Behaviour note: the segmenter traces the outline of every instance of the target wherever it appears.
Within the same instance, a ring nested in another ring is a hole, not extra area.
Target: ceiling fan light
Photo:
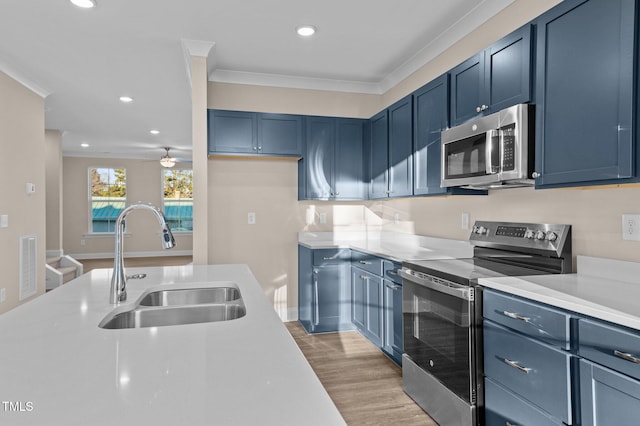
[[[160,163],[163,167],[168,168],[174,167],[176,163],[176,159],[172,157],[169,156],[169,149],[171,148],[165,148],[166,152],[166,154],[160,159]]]

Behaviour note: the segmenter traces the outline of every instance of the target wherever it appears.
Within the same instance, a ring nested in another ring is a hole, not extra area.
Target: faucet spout
[[[135,203],[125,208],[119,215],[116,221],[115,230],[115,245],[114,266],[111,283],[110,294],[110,303],[113,304],[126,300],[126,278],[124,270],[123,253],[123,240],[126,216],[132,211],[138,209],[146,209],[151,211],[156,217],[162,229],[162,245],[164,249],[170,249],[176,246],[175,240],[173,235],[164,215],[161,210],[151,204],[139,203]]]

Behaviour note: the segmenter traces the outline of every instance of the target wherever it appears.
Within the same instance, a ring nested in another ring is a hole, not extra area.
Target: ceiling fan
[[[165,147],[166,153],[165,155],[161,157],[160,162],[161,165],[166,168],[171,168],[175,166],[176,162],[176,158],[170,156],[169,153],[170,148],[169,147]]]

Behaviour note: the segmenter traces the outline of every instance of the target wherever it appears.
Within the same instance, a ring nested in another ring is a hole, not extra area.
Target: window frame
[[[167,220],[170,224],[171,229],[174,234],[193,234],[193,213],[190,218],[192,224],[190,230],[176,229],[171,225],[171,218],[167,215],[166,210],[164,191],[165,191],[165,172],[181,171],[179,172],[189,171],[191,174],[191,184],[193,185],[193,168],[183,168],[175,167],[173,168],[162,168],[161,171],[160,187],[160,191],[162,210],[163,214],[165,214]],[[190,199],[193,206],[193,193]]]
[[[88,207],[88,233],[84,236],[113,236],[115,233],[115,220],[112,222],[108,222],[114,224],[114,231],[94,231],[93,202],[93,193],[92,171],[102,169],[113,170],[115,176],[115,170],[119,169],[124,171],[124,185],[125,189],[124,204],[123,208],[127,206],[128,188],[127,168],[122,166],[89,166],[87,169],[87,179],[88,187],[87,185]]]

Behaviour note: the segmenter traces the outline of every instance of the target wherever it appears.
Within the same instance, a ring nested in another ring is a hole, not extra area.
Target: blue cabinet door
[[[312,332],[331,332],[352,329],[351,322],[351,304],[349,276],[349,263],[345,262],[339,264],[334,264],[322,266],[314,266],[313,271],[313,295]]]
[[[413,192],[413,96],[409,95],[394,104],[388,108],[389,154],[388,162],[389,174],[389,196],[394,197],[411,196]]]
[[[352,267],[351,271],[352,273],[351,281],[352,289],[352,322],[360,332],[364,335],[366,330],[365,317],[366,295],[366,276],[357,268]]]
[[[302,155],[303,142],[302,121],[302,117],[297,115],[281,114],[272,114],[262,113],[258,115],[258,153],[269,155],[298,156]]]
[[[440,187],[441,179],[441,131],[447,127],[448,121],[448,76],[444,75],[426,85],[414,93],[414,187],[413,191],[414,195],[438,195],[446,193],[448,189]]]
[[[382,278],[369,272],[355,267],[351,267],[352,279],[352,319],[353,323],[363,335],[378,347],[382,347],[383,333],[383,301]]]
[[[335,120],[331,118],[321,117],[306,117],[306,154],[304,160],[304,171],[306,174],[306,199],[327,199],[332,198],[333,189],[335,135]]]
[[[402,286],[390,280],[383,279],[383,300],[384,328],[382,349],[397,363],[401,365],[403,349],[403,333],[402,310]]]
[[[488,97],[488,109],[485,113],[492,113],[517,104],[529,102],[531,98],[531,67],[531,47],[532,43],[531,36],[532,29],[530,25],[526,25],[495,43],[485,51],[485,92]]]
[[[364,128],[364,121],[357,119],[336,119],[336,128],[337,134],[336,138],[334,164],[334,181],[335,199],[366,199],[367,195],[365,190],[364,149],[364,140],[363,136]]]
[[[210,153],[226,153],[253,154],[257,153],[257,113],[247,112],[216,110],[208,110],[208,148]]]
[[[308,333],[312,331],[313,292],[313,281],[312,272],[313,252],[311,249],[298,245],[298,320]]]
[[[537,22],[536,119],[536,170],[539,175],[536,181],[537,186],[554,185],[586,184],[597,182],[607,183],[634,176],[634,146],[632,136],[634,97],[634,24],[637,3],[633,0],[566,0],[540,17]]]
[[[388,147],[389,140],[388,131],[388,118],[387,109],[373,116],[370,120],[370,188],[369,197],[372,199],[378,199],[387,198],[389,194],[388,189],[388,158],[389,160]]]
[[[451,121],[453,126],[457,125],[476,117],[483,113],[477,108],[482,105],[485,98],[484,89],[484,52],[480,52],[454,68],[450,71],[451,81]]]
[[[532,57],[531,38],[532,29],[531,25],[526,25],[493,44],[488,48],[470,58],[450,71],[451,81],[451,94],[450,117],[452,127],[476,117],[501,110],[510,106],[531,101],[531,79]]]
[[[640,381],[636,380],[624,375],[585,360],[580,360],[579,366],[580,372],[580,402],[583,426],[631,425],[640,422]]]

